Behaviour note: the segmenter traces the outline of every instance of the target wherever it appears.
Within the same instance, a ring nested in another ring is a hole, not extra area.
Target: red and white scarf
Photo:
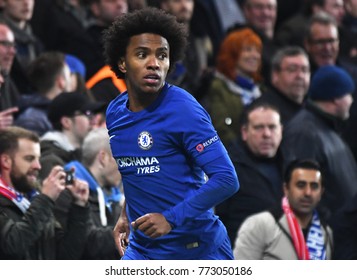
[[[10,200],[24,213],[26,212],[30,205],[30,201],[28,199],[18,192],[13,188],[9,186],[0,178],[0,194]]]
[[[290,207],[287,197],[283,197],[282,202],[282,207],[284,212],[287,219],[290,232],[293,242],[296,251],[299,259],[302,260],[308,260],[309,258],[309,254],[301,228],[293,212]]]
[[[326,250],[324,242],[324,237],[319,217],[316,211],[314,211],[312,220],[308,235],[307,236],[307,242],[306,242],[301,228],[289,204],[287,197],[283,197],[282,202],[282,207],[288,222],[288,225],[295,249],[300,260],[308,260],[312,259],[317,260],[326,260]]]

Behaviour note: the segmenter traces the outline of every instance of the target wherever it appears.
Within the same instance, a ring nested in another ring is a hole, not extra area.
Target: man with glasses
[[[326,65],[319,68],[312,77],[307,100],[305,107],[291,119],[284,129],[282,145],[281,145],[285,164],[297,158],[310,158],[318,161],[323,169],[325,178],[325,193],[321,201],[321,205],[332,214],[339,210],[352,197],[357,194],[357,165],[349,148],[340,135],[340,132],[343,122],[349,118],[350,108],[353,99],[352,95],[355,90],[355,84],[350,75],[343,68],[333,65]]]
[[[309,24],[309,19],[314,15],[320,13],[325,13],[331,16],[335,20],[339,27],[339,31],[346,30],[342,24],[342,20],[345,15],[344,4],[344,0],[311,0],[307,1],[299,1],[304,2],[299,12],[298,10],[295,15],[282,23],[277,30],[275,38],[277,43],[281,46],[294,45],[298,45],[303,47],[304,36],[304,32]],[[290,4],[289,2],[285,1],[286,2]]]
[[[337,24],[335,20],[327,14],[323,13],[319,13],[311,17],[310,21],[304,41],[304,46],[306,50],[310,57],[312,67],[316,69],[317,68],[324,65],[332,65],[336,64],[339,52],[339,36]]]
[[[13,62],[16,51],[15,46],[14,39],[15,41],[14,35],[10,28],[6,25],[0,22],[0,69],[3,80],[1,84],[0,95],[0,128],[4,128],[8,126],[12,125],[14,118],[13,114],[18,111],[17,102],[19,98],[19,94],[17,88],[11,79],[9,74],[12,67]]]
[[[337,65],[345,69],[352,77],[355,83],[357,82],[357,68],[350,58],[345,57],[340,51],[340,43],[341,43],[339,31],[337,23],[331,16],[325,13],[317,13],[311,17],[306,32],[304,40],[304,47],[310,58],[311,69],[313,74],[319,67],[326,65]]]
[[[338,28],[337,24],[331,17],[326,14],[316,14],[311,18],[308,31],[305,40],[305,48],[309,55],[312,69],[312,73],[316,71],[316,69],[324,65],[337,65],[345,69],[351,76],[355,84],[357,83],[357,68],[352,59],[343,55],[340,50],[340,44]],[[357,159],[356,131],[357,127],[357,103],[355,102],[351,105],[350,113],[351,117],[347,121],[347,125],[342,133],[343,137],[350,147],[356,159]],[[345,39],[342,37],[341,41]]]
[[[30,62],[32,62],[43,50],[42,43],[34,35],[31,28],[30,21],[32,18],[35,1],[33,0],[20,1],[16,0],[6,0],[4,3],[4,7],[0,16],[0,20],[6,23],[13,32],[14,34],[17,48],[12,69],[10,74],[20,93],[31,93],[31,87],[27,78],[26,70]]]
[[[308,57],[305,51],[299,47],[285,47],[278,51],[273,58],[272,61],[271,87],[259,98],[254,102],[261,103],[259,102],[266,103],[273,105],[279,109],[282,123],[285,124],[302,108],[306,94],[310,84],[310,66]]]
[[[43,178],[47,177],[48,173],[54,165],[63,165],[73,160],[78,160],[80,157],[80,151],[83,141],[86,136],[93,128],[93,118],[94,114],[105,110],[105,104],[89,101],[85,95],[73,92],[65,92],[60,94],[52,100],[48,108],[48,117],[52,125],[54,130],[46,133],[41,137],[41,164],[43,167],[40,173],[40,177]]]

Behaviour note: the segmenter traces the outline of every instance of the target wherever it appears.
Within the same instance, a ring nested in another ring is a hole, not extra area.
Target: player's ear
[[[118,63],[118,67],[119,69],[122,73],[126,73],[126,67],[124,59],[121,58]]]

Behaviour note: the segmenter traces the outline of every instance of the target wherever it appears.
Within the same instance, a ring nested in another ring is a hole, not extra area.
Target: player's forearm
[[[227,158],[222,156],[213,162],[210,167],[207,167],[205,171],[208,172],[209,180],[195,192],[195,194],[168,210],[162,213],[170,224],[175,227],[183,224],[191,220],[205,212],[232,195],[239,189],[239,184],[237,176],[233,166]]]

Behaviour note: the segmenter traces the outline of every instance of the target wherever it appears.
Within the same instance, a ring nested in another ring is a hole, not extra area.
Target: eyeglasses
[[[8,41],[4,40],[0,40],[0,45],[1,45],[7,48],[16,48],[16,46],[15,42]]]
[[[84,112],[77,111],[71,116],[73,117],[80,116],[84,116],[89,117],[87,118],[91,120],[94,116],[93,112],[92,112],[88,110]]]
[[[291,65],[284,68],[281,68],[280,71],[284,71],[290,73],[288,74],[293,74],[298,72],[300,71],[305,74],[309,74],[310,72],[310,68],[306,66]]]

